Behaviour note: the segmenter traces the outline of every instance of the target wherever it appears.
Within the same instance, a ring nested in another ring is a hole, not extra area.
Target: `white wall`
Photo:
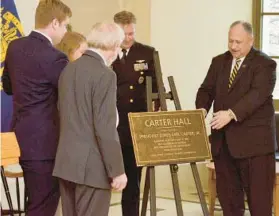
[[[84,0],[80,1],[74,0],[64,0],[65,3],[72,9],[73,15],[71,19],[71,23],[74,30],[86,35],[93,24],[104,20],[108,21],[112,21],[114,14],[118,12],[123,10],[127,10],[133,12],[137,18],[137,39],[143,42],[148,43],[150,42],[150,16],[149,12],[150,4],[150,0],[100,0]]]
[[[151,0],[151,44],[159,51],[162,70],[164,78],[173,75],[183,109],[195,109],[195,98],[197,90],[206,75],[212,57],[217,55],[226,51],[227,45],[227,33],[229,25],[236,20],[243,19],[249,21],[252,19],[252,0],[175,0],[171,1],[167,0]],[[182,194],[186,190],[195,191],[192,175],[188,165],[184,165],[180,167],[179,176]],[[158,192],[159,190],[161,195],[165,191],[171,190],[171,184],[169,170],[164,168],[158,168],[156,171]],[[207,187],[207,173],[204,165],[199,165],[203,185]],[[162,184],[161,179],[166,179],[167,184]]]
[[[25,35],[27,35],[34,29],[35,23],[35,18],[34,20],[35,14],[35,10],[38,4],[39,0],[28,0],[28,5],[26,1],[27,0],[14,0],[16,5],[19,16],[20,19],[23,26],[24,31]]]

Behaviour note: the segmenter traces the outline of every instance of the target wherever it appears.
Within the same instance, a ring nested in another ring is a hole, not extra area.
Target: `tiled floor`
[[[161,198],[157,198],[156,201],[157,212],[157,216],[175,216],[176,214],[175,202],[171,199]],[[184,202],[182,203],[183,207],[184,216],[203,216],[203,212],[202,211],[201,206],[199,203],[189,202]],[[109,216],[122,216],[121,211],[120,198],[120,194],[116,193],[112,195],[110,211],[109,212]],[[215,216],[221,216],[223,215],[221,209],[217,205],[215,212]],[[62,216],[61,209],[60,205],[56,215],[57,216]],[[5,200],[2,200],[4,205],[4,209],[6,207]],[[149,206],[148,208],[147,215],[150,215]],[[247,212],[244,216],[248,216],[251,215]]]
[[[156,201],[157,209],[157,215],[160,216],[175,216],[176,214],[176,210],[174,201],[172,200],[158,198]],[[184,216],[202,216],[203,214],[201,208],[201,207],[199,204],[187,202],[183,202],[183,208]],[[121,216],[121,205],[111,206],[109,216]],[[216,212],[216,216],[223,215],[218,213],[222,213],[219,211],[217,214],[217,211]],[[150,215],[150,211],[149,212],[148,210],[147,215]]]
[[[174,200],[170,199],[162,198],[157,198],[156,201],[157,212],[157,216],[173,216],[177,215],[176,212],[175,204]],[[201,206],[199,203],[189,202],[184,202],[182,203],[183,207],[184,216],[203,216],[203,212],[202,211]],[[118,194],[113,194],[112,199],[112,205],[110,208],[109,216],[122,216],[121,211],[120,199],[120,195]],[[221,216],[223,215],[221,209],[217,205],[215,212],[215,216]],[[247,212],[244,216],[249,216],[251,215]],[[151,211],[147,211],[147,215],[149,216]]]
[[[170,200],[161,198],[157,198],[156,202],[157,206],[157,216],[175,216],[176,214],[175,204],[173,200]],[[184,216],[203,216],[203,215],[200,204],[188,202],[183,202],[183,210]],[[110,207],[109,216],[122,216],[121,211],[121,206],[118,202],[118,204],[115,204]],[[223,216],[222,212],[218,207],[215,212],[215,216]],[[56,216],[62,216],[60,208],[57,213]],[[248,212],[244,215],[247,216],[251,216]],[[150,211],[148,210],[146,215],[150,215]]]
[[[172,196],[173,194],[160,191],[158,191],[157,196],[156,202],[157,212],[157,216],[175,216],[176,212],[175,203],[173,199],[167,198]],[[201,206],[198,202],[198,197],[194,194],[188,194],[186,199],[193,202],[188,202],[184,201],[183,206],[184,216],[203,216]],[[108,216],[121,216],[121,204],[120,206],[121,194],[119,193],[113,193],[112,195],[110,211]],[[7,205],[6,198],[4,194],[3,188],[1,186],[1,202],[4,209],[7,209]],[[10,187],[10,190],[13,201],[13,203],[17,208],[16,202],[16,198],[15,187]],[[223,216],[222,212],[217,205],[215,213],[215,216]],[[8,179],[9,185],[15,185],[15,179]],[[56,216],[62,216],[60,205],[59,207]],[[23,182],[20,178],[20,183],[21,191],[23,191]],[[246,212],[245,216],[249,216],[250,214]],[[148,211],[146,215],[150,215],[150,211]],[[22,199],[21,203],[23,203],[23,195]],[[182,197],[186,197],[185,195]]]

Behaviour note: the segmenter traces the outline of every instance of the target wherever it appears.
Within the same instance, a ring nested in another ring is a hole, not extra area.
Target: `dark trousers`
[[[59,184],[60,182],[60,188],[62,205],[62,209],[63,215],[68,216],[108,216],[110,202],[111,196],[111,192],[109,189],[105,190],[106,189],[100,189],[84,185],[80,185],[75,183],[60,179]]]
[[[140,192],[140,188],[141,174],[142,168],[136,166],[135,155],[134,156],[133,146],[122,146],[122,151],[125,169],[125,172],[127,176],[128,180],[126,188],[123,190],[122,194],[122,198],[121,202],[122,206],[122,215],[125,216],[139,216],[139,212]]]
[[[53,169],[54,165],[54,160],[48,160],[44,161],[19,161],[22,168],[24,177],[24,181],[27,193],[28,200],[27,207],[27,216],[54,216],[56,212],[60,196],[59,189],[58,179],[52,176]]]
[[[244,192],[246,193],[251,216],[272,216],[272,203],[273,191],[275,176],[275,157],[273,153],[271,154],[241,159],[235,159],[230,154],[226,143],[224,143],[220,150],[219,155],[214,157],[214,161],[216,172],[216,184],[218,197],[222,208],[224,216],[243,216],[245,210],[244,203]]]

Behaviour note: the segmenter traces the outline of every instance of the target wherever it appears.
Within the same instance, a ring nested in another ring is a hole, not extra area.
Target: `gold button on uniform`
[[[133,103],[133,99],[130,99],[130,103]]]
[[[133,89],[134,89],[133,85],[132,84],[129,88],[132,90]]]
[[[142,75],[145,73],[142,71],[139,73]]]

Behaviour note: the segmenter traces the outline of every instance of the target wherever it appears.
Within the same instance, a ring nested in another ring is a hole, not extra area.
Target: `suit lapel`
[[[247,73],[245,72],[248,71],[249,68],[252,60],[254,56],[255,50],[253,47],[245,58],[241,65],[235,78],[230,89],[229,88],[229,92],[233,90],[232,89],[236,86],[235,85],[240,79],[243,73]]]
[[[130,60],[131,60],[131,59],[133,56],[135,49],[136,43],[138,42],[135,42],[130,48],[129,53],[128,51],[127,59]]]
[[[121,60],[118,54],[117,57],[115,61],[113,62],[112,67],[112,68],[116,69],[116,72],[117,71],[122,71],[123,70],[123,66],[124,66],[121,62]],[[130,48],[128,53],[126,57],[126,61],[128,61],[128,63],[131,59],[133,55],[135,46],[137,42],[135,42]],[[120,69],[122,70],[118,69],[115,68],[122,68]]]

